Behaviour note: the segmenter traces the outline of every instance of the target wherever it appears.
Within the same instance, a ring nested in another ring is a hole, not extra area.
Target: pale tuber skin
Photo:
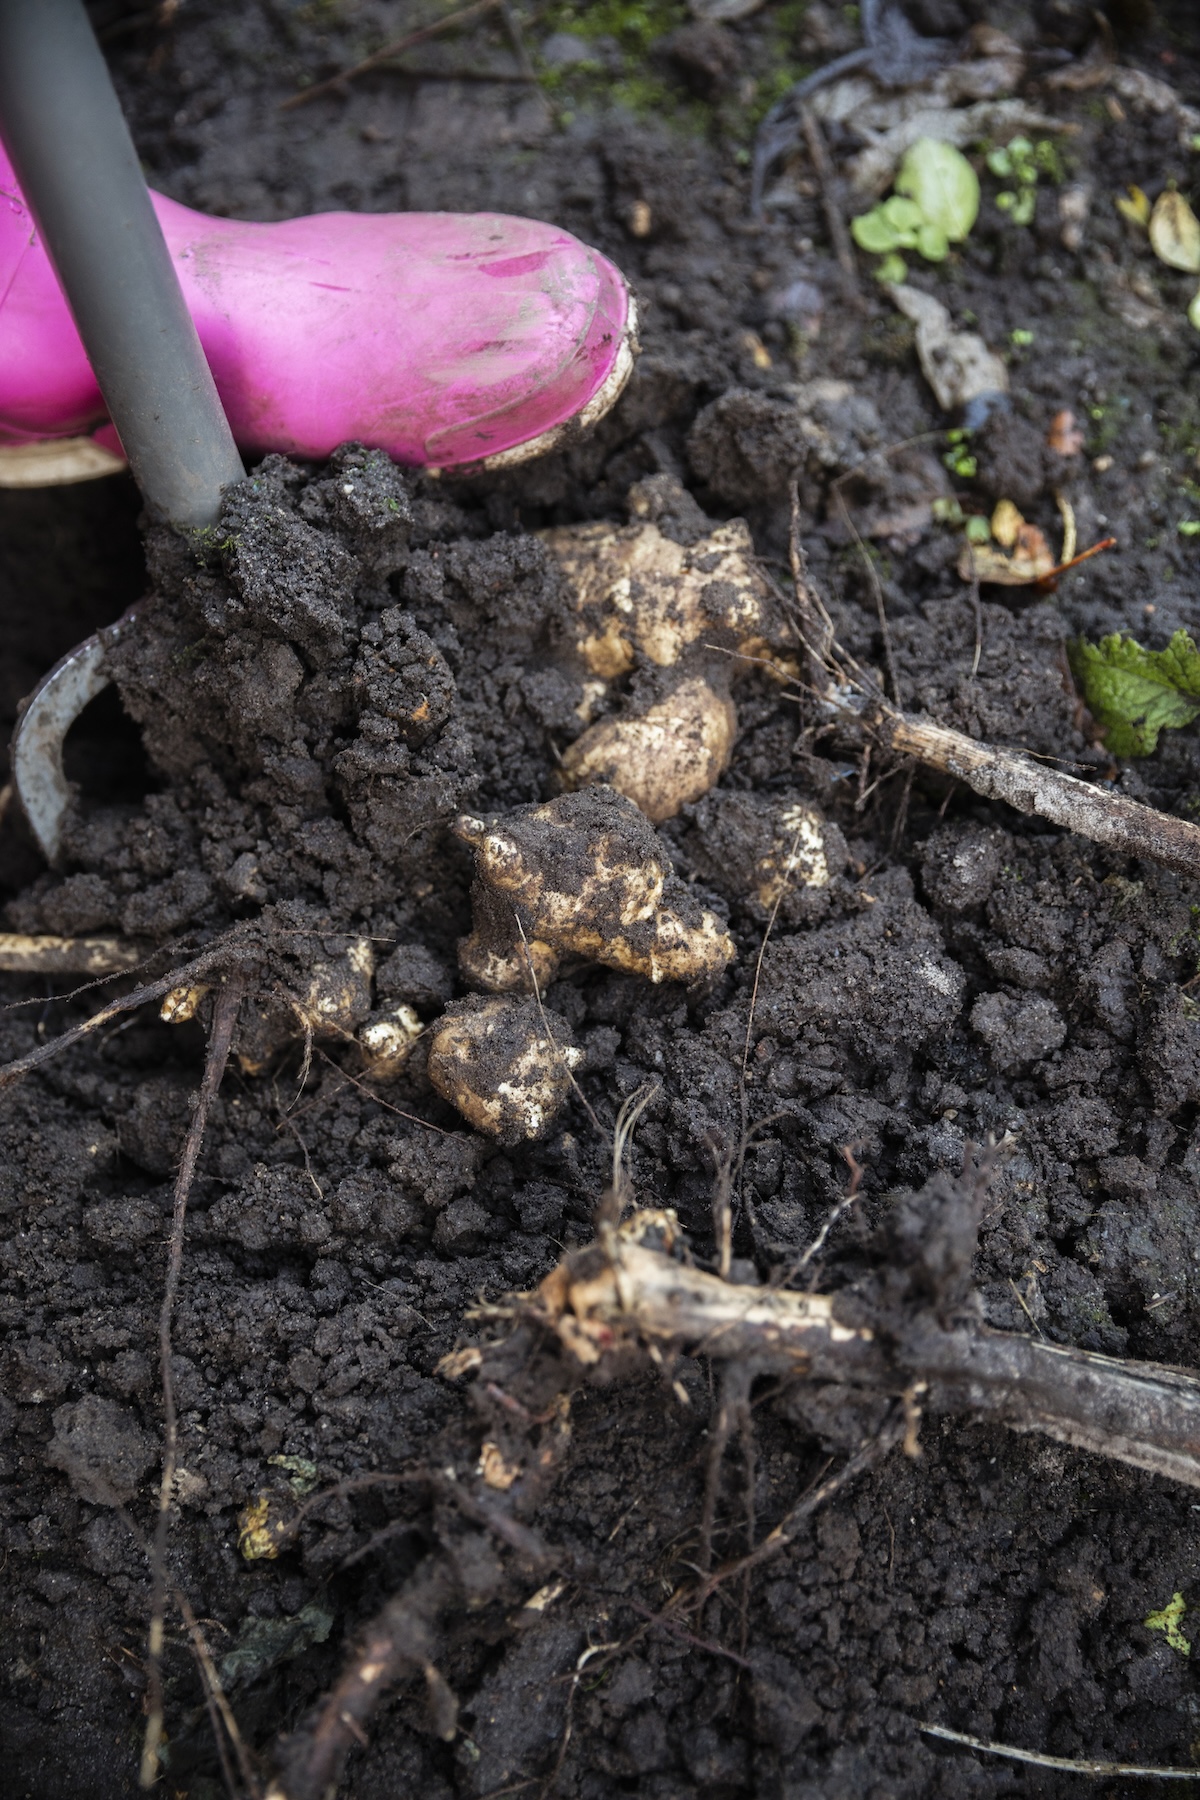
[[[234,1046],[239,1065],[245,1075],[260,1075],[288,1045],[305,1038],[347,1041],[371,1012],[375,958],[371,941],[365,937],[347,939],[345,948],[314,957],[304,970],[303,984],[288,992],[278,991],[246,999],[238,1017]],[[171,989],[161,1002],[160,1017],[166,1024],[183,1024],[193,1019],[212,988],[199,982]]]
[[[664,847],[638,807],[608,786],[594,786],[490,820],[461,816],[454,829],[476,852],[475,932],[460,946],[460,962],[467,976],[498,991],[530,985],[526,945],[540,986],[553,977],[559,958],[574,957],[642,976],[652,981],[712,982],[734,957],[734,944],[716,915],[700,906],[684,883],[674,874]]]
[[[376,1079],[387,1080],[398,1074],[407,1062],[413,1048],[424,1030],[421,1020],[413,1008],[405,1003],[393,1003],[374,1014],[358,1029],[357,1038],[369,1074]]]
[[[601,523],[556,528],[542,534],[574,593],[579,615],[577,649],[589,673],[607,682],[632,671],[639,656],[661,667],[674,666],[691,646],[707,642],[755,655],[766,642],[784,635],[771,590],[756,564],[753,546],[745,521],[738,519],[719,525],[694,544],[684,546],[664,535],[652,520],[620,528]]]
[[[795,678],[799,668],[789,650],[794,635],[756,561],[750,534],[742,519],[709,527],[690,496],[668,479],[655,477],[632,488],[628,502],[635,522],[623,528],[601,523],[555,528],[542,536],[563,572],[577,608],[572,654],[582,689],[578,715],[590,728],[563,755],[562,777],[568,787],[606,781],[637,803],[653,822],[662,823],[715,786],[727,765],[738,724],[727,686],[742,657],[773,666],[782,679]],[[594,724],[611,684],[640,667],[676,672],[675,689],[637,712],[626,710]],[[689,515],[681,542],[647,513],[662,507]]]
[[[591,727],[565,751],[559,773],[565,787],[576,788],[599,782],[608,784],[634,802],[654,825],[675,817],[682,807],[702,797],[719,779],[728,764],[737,730],[736,711],[727,693],[719,693],[699,674],[681,680],[669,695],[639,715],[623,714]]]
[[[569,1023],[532,1000],[506,996],[474,996],[453,1004],[432,1029],[428,1068],[431,1084],[475,1129],[507,1146],[545,1136],[569,1094],[573,1071],[584,1059],[584,1052],[572,1044]]]
[[[815,889],[828,886],[831,878],[826,842],[827,826],[823,817],[815,807],[797,803],[785,809],[779,816],[776,835],[771,851],[759,861],[755,870],[758,881],[756,896],[760,905],[768,911],[775,906],[790,884]]]

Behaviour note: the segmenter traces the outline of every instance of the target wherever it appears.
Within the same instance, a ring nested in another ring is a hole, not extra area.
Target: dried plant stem
[[[131,939],[98,936],[68,937],[48,935],[31,936],[23,933],[0,933],[0,971],[42,974],[78,973],[105,975],[128,971],[144,960],[147,954],[146,946]]]
[[[840,190],[841,185],[825,142],[819,121],[808,105],[802,105],[799,110],[799,117],[820,190],[823,210],[836,258],[850,288],[857,296],[858,274],[856,258],[846,222],[846,209]]]
[[[917,1727],[923,1733],[980,1752],[1039,1767],[1094,1776],[1200,1781],[1200,1767],[1189,1768],[1142,1765],[1093,1759],[1063,1758],[985,1740],[938,1725],[922,1723]]]
[[[162,1657],[168,1582],[166,1560],[170,1515],[178,1456],[178,1423],[172,1367],[172,1319],[181,1276],[187,1207],[209,1115],[226,1067],[245,983],[235,974],[218,988],[202,1083],[195,1102],[176,1177],[166,1276],[159,1322],[159,1350],[164,1412],[164,1448],[158,1512],[152,1550],[152,1600],[147,1662],[149,1703],[139,1780],[144,1789],[154,1785],[159,1775],[159,1754],[163,1733]]]
[[[633,1341],[744,1364],[756,1374],[801,1377],[900,1396],[926,1383],[925,1409],[989,1417],[1017,1431],[1037,1433],[1200,1488],[1200,1378],[1185,1371],[1117,1359],[980,1327],[943,1328],[926,1312],[874,1321],[861,1297],[857,1304],[863,1323],[842,1323],[829,1296],[728,1283],[637,1241],[646,1230],[661,1228],[659,1214],[635,1214],[604,1252],[593,1246],[565,1258],[535,1293],[533,1310],[585,1367]]]
[[[185,965],[176,967],[164,975],[108,1003],[83,1022],[0,1068],[0,1090],[53,1058],[124,1013],[163,996],[175,987],[195,985],[221,965],[228,967],[232,959],[233,945],[228,937]]]
[[[270,1785],[265,1800],[318,1800],[332,1791],[345,1758],[352,1746],[367,1741],[363,1727],[387,1687],[404,1671],[423,1671],[432,1690],[439,1680],[433,1659],[438,1642],[440,1618],[457,1595],[457,1584],[445,1558],[435,1554],[427,1558],[403,1589],[388,1603],[366,1629],[358,1656],[324,1701],[311,1729],[298,1739],[286,1772]]]
[[[1123,854],[1152,860],[1192,876],[1200,875],[1200,826],[1156,810],[1112,790],[1095,786],[1012,750],[994,748],[932,722],[901,714],[876,700],[862,715],[863,721],[882,744],[896,753],[913,756],[928,766],[959,779],[983,797],[1004,802],[1021,812],[1035,815]]]

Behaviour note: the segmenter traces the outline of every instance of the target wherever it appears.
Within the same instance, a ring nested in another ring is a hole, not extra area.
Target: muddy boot
[[[355,439],[415,468],[503,467],[551,450],[604,415],[624,387],[636,350],[634,305],[623,276],[607,259],[553,225],[498,214],[324,214],[271,224],[211,219],[155,193],[152,201],[239,448],[251,455],[273,450],[308,459],[323,459],[340,443]],[[121,450],[72,317],[7,159],[0,148],[0,485],[46,485],[105,473],[123,465]]]

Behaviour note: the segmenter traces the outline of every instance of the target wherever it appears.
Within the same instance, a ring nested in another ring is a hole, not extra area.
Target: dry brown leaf
[[[1011,500],[1002,499],[995,508],[990,523],[992,537],[1004,550],[1011,551],[1016,543],[1020,529],[1025,523],[1023,516]]]
[[[1151,245],[1158,258],[1170,267],[1189,273],[1200,273],[1200,221],[1183,195],[1169,188],[1160,195],[1150,216],[1148,231]]]
[[[1010,384],[1006,366],[977,333],[954,330],[950,310],[932,295],[907,285],[887,284],[888,295],[899,310],[916,325],[916,346],[920,365],[941,409],[948,412],[961,408],[980,395],[1006,393]]]
[[[1115,196],[1115,206],[1118,211],[1129,223],[1141,229],[1145,229],[1149,222],[1151,211],[1151,203],[1141,187],[1130,184],[1125,195]]]
[[[1055,414],[1047,438],[1048,448],[1060,456],[1069,457],[1079,454],[1084,447],[1085,433],[1079,425],[1072,411],[1065,409]]]
[[[1042,531],[1037,527],[1022,520],[1017,530],[1012,551],[1008,554],[989,545],[979,546],[964,544],[958,563],[958,573],[965,582],[976,578],[982,583],[1007,586],[1032,585],[1049,577],[1059,565]]]

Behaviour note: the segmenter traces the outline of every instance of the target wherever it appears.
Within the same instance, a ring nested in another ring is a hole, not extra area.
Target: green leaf
[[[1152,1612],[1142,1621],[1146,1629],[1164,1632],[1171,1647],[1184,1656],[1190,1656],[1191,1644],[1182,1631],[1182,1620],[1188,1609],[1181,1592],[1176,1591],[1167,1606],[1159,1611]]]
[[[925,222],[942,230],[950,243],[965,239],[978,217],[980,198],[979,179],[970,163],[956,147],[932,138],[921,138],[907,151],[902,161],[894,183],[897,194],[910,196],[916,203]]]
[[[875,207],[869,213],[853,218],[850,226],[851,234],[856,244],[865,251],[882,254],[896,250],[906,240],[895,229],[882,207]]]
[[[916,248],[925,259],[935,263],[945,260],[949,248],[946,234],[940,225],[926,222],[922,224],[916,236]]]
[[[898,253],[892,252],[885,255],[874,271],[874,278],[881,283],[898,285],[904,282],[907,276],[907,266]]]
[[[1011,219],[1015,225],[1024,227],[1032,223],[1036,213],[1036,196],[1033,187],[1028,187],[1021,190],[1016,197],[1015,203],[1011,210]]]
[[[1152,755],[1162,729],[1177,729],[1193,722],[1200,713],[1200,651],[1187,631],[1179,630],[1164,651],[1147,651],[1133,639],[1118,633],[1103,638],[1097,646],[1080,639],[1070,649],[1071,667],[1090,711],[1105,731],[1105,745],[1117,757]]]
[[[896,193],[884,202],[880,209],[891,226],[899,234],[916,234],[925,222],[920,208],[915,201]]]

